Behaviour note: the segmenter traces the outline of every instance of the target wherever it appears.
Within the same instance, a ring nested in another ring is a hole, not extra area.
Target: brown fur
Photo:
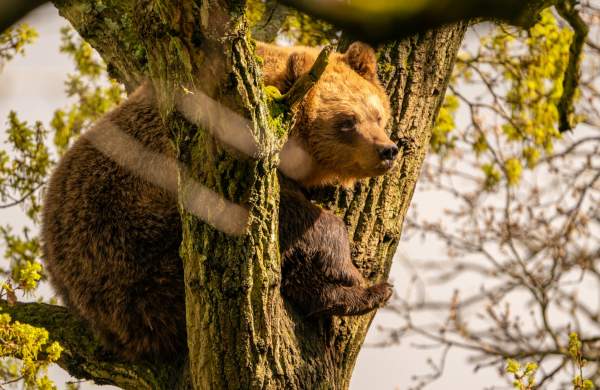
[[[93,139],[113,125],[154,152],[173,157],[168,135],[161,122],[151,88],[146,84],[129,97],[127,101],[108,114],[74,144],[58,164],[49,182],[43,211],[42,234],[44,256],[51,282],[66,305],[85,318],[107,347],[125,358],[172,358],[185,352],[186,340],[182,262],[178,254],[182,228],[174,194],[143,179],[104,154],[94,146]],[[315,315],[358,315],[380,306],[390,297],[391,289],[386,283],[367,288],[360,273],[352,263],[347,233],[342,219],[313,205],[293,182],[282,178],[279,236],[283,259],[282,293],[304,313]],[[316,162],[314,171],[302,182],[303,186],[323,184],[339,180],[348,182],[357,178],[379,174],[385,171],[376,159],[376,145],[390,141],[382,130],[388,115],[387,100],[376,80],[364,78],[349,67],[344,56],[336,55],[323,78],[301,105],[298,114],[300,119],[292,135],[301,141]],[[297,55],[291,56],[292,50],[259,44],[259,51],[265,59],[266,82],[275,84],[284,91],[314,60],[314,50],[300,48]],[[381,96],[386,116],[381,124],[373,116],[373,110],[362,106],[365,92]],[[335,127],[339,116],[354,114],[362,120],[351,135]]]
[[[286,184],[281,192],[279,240],[283,258],[282,281],[282,293],[306,314],[311,316],[320,315],[360,315],[379,307],[389,299],[392,290],[390,284],[382,283],[366,288],[364,278],[352,262],[348,237],[345,224],[339,217],[314,205],[298,190],[293,188],[293,184]]]
[[[388,97],[377,79],[375,54],[371,48],[361,43],[353,43],[345,54],[332,54],[327,68],[317,83],[311,90],[298,109],[296,124],[290,135],[299,141],[315,160],[315,167],[310,175],[301,181],[304,186],[312,186],[340,183],[349,186],[357,179],[384,174],[390,167],[390,161],[384,163],[379,156],[379,149],[383,147],[395,147],[384,130],[390,115]],[[256,52],[264,58],[263,70],[266,85],[276,86],[282,93],[286,92],[301,74],[309,70],[319,53],[317,49],[305,47],[284,48],[260,43]],[[356,119],[356,130],[339,131],[343,121]],[[372,101],[381,107],[376,110]]]

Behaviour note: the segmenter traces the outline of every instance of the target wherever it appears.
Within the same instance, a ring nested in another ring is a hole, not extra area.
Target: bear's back
[[[47,188],[41,233],[43,253],[52,284],[65,303],[87,319],[105,341],[115,343],[117,348],[131,342],[131,330],[118,327],[128,315],[132,317],[132,326],[141,321],[151,326],[152,319],[147,318],[148,308],[159,302],[174,313],[165,313],[179,319],[182,315],[183,287],[181,263],[177,255],[181,236],[181,224],[175,196],[169,191],[142,178],[136,170],[124,163],[133,161],[138,168],[147,166],[144,158],[153,155],[171,157],[174,153],[147,86],[143,86],[126,101],[103,118],[89,131],[80,137],[64,156],[53,172]],[[123,160],[110,154],[116,150],[127,152]],[[147,164],[153,170],[168,168],[156,164]],[[132,144],[145,153],[136,155]],[[178,328],[177,324],[167,321],[167,326]],[[121,140],[131,144],[118,145]],[[107,139],[114,144],[105,144]],[[153,326],[166,326],[158,323]]]

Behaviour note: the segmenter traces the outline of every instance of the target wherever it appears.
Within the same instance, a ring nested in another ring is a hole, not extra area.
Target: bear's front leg
[[[327,316],[336,315],[345,316],[365,314],[384,305],[392,295],[392,286],[387,283],[382,283],[366,288],[361,277],[353,282],[348,279],[334,278],[321,267],[324,262],[322,257],[317,254],[309,255],[301,251],[295,250],[287,253],[283,270],[282,289],[283,295],[304,313],[309,316]]]
[[[360,286],[355,286],[349,287],[332,284],[327,285],[322,288],[320,294],[315,300],[312,311],[309,314],[310,317],[328,315],[348,316],[365,314],[380,307],[384,306],[391,296],[393,292],[392,284],[386,283],[381,283],[367,288]]]
[[[282,276],[282,293],[292,302],[308,315],[361,315],[382,306],[391,296],[392,290],[390,284],[384,283],[366,288],[364,278],[351,261],[350,244],[345,225],[340,218],[312,204],[298,191],[282,190],[281,195],[279,229],[283,263]]]
[[[279,223],[279,240],[285,269],[299,268],[302,274],[301,278],[308,282],[313,282],[317,279],[323,279],[333,283],[346,286],[363,285],[365,281],[362,275],[352,262],[348,235],[343,221],[338,217],[311,203],[301,192],[283,187],[281,193]]]

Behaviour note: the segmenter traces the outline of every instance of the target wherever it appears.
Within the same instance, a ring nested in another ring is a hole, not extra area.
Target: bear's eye
[[[356,130],[356,119],[354,118],[345,118],[341,120],[337,123],[338,130],[346,132],[348,131],[352,131]]]
[[[381,115],[378,115],[377,118],[377,122],[379,126],[382,126],[383,124],[383,119]]]

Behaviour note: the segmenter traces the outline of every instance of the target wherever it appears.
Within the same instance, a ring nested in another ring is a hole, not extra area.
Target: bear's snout
[[[392,144],[380,146],[378,148],[378,153],[381,160],[386,161],[394,161],[398,154],[398,147],[394,144],[392,142]]]

